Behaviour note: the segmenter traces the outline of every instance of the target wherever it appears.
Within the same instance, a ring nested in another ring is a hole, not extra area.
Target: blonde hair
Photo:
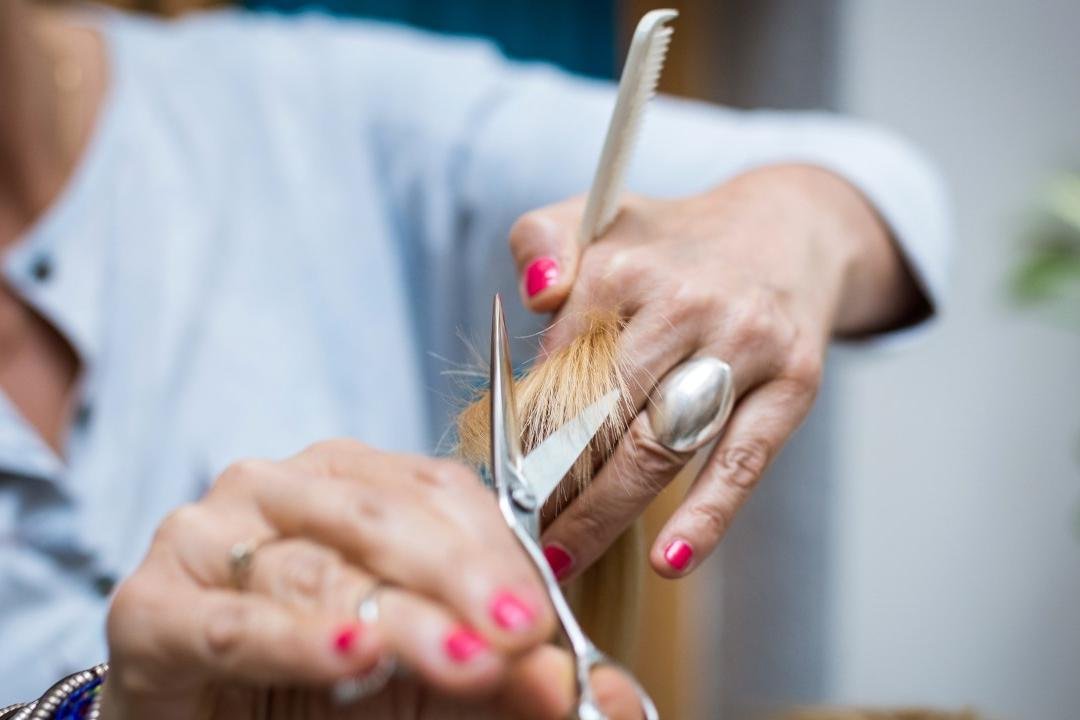
[[[622,321],[613,312],[591,311],[584,319],[584,331],[569,344],[532,366],[515,384],[515,396],[521,426],[522,446],[526,453],[611,390],[619,390],[622,399],[556,491],[545,510],[545,518],[555,515],[587,487],[595,471],[612,455],[634,413],[628,403],[623,362],[617,347]],[[642,576],[642,549],[640,521],[636,521],[583,575],[565,589],[585,630],[600,648],[623,663],[630,661],[635,644]],[[457,455],[477,468],[486,466],[489,456],[489,403],[486,390],[458,415]]]

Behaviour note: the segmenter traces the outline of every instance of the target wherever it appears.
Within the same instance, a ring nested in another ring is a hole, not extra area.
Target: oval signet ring
[[[731,367],[728,363],[713,357],[699,357],[685,361],[668,372],[654,390],[647,410],[651,427],[658,442],[677,453],[699,449],[718,435],[729,417],[734,404],[734,386]]]

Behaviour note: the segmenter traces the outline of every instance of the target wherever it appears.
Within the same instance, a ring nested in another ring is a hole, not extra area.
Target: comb
[[[654,96],[673,30],[666,24],[679,15],[675,9],[659,9],[648,12],[640,21],[635,31],[622,72],[616,101],[592,185],[587,200],[578,238],[579,245],[583,247],[605,232],[617,214],[626,171],[648,101]]]

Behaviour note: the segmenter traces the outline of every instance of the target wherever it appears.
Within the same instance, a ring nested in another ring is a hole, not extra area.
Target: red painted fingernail
[[[527,295],[532,297],[554,284],[559,276],[559,266],[557,260],[552,257],[546,256],[535,260],[525,269],[525,284]]]
[[[444,647],[447,654],[454,662],[463,663],[468,661],[481,652],[487,649],[488,643],[483,637],[471,629],[462,627],[452,632],[445,638]]]
[[[668,564],[677,570],[683,570],[688,566],[693,556],[693,549],[689,544],[682,540],[675,540],[668,545],[664,552],[664,557]]]
[[[557,579],[561,579],[567,575],[571,569],[573,564],[573,558],[565,549],[558,545],[554,544],[548,544],[543,549],[543,553]]]
[[[333,647],[336,652],[341,655],[347,655],[355,645],[360,636],[361,628],[360,624],[351,624],[341,628],[334,634],[333,641]]]
[[[496,595],[491,604],[490,610],[493,618],[498,625],[504,629],[513,631],[522,630],[532,625],[535,618],[535,610],[511,592],[504,591]]]

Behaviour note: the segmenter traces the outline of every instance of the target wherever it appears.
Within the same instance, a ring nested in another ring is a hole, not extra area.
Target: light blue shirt
[[[227,463],[246,456],[284,457],[319,439],[348,435],[389,450],[433,452],[458,392],[442,373],[467,357],[459,332],[483,340],[493,291],[501,288],[512,305],[511,326],[522,334],[540,324],[517,307],[516,280],[505,242],[509,227],[522,212],[587,190],[613,102],[612,87],[569,77],[543,65],[509,64],[484,43],[444,39],[378,25],[310,19],[295,21],[217,14],[171,24],[110,15],[90,20],[105,32],[111,67],[111,85],[89,149],[60,199],[3,259],[5,280],[69,340],[86,370],[78,383],[83,408],[58,458],[5,398],[0,404],[0,701],[34,698],[59,676],[105,658],[103,624],[111,581],[134,570],[160,520],[172,508],[198,498]],[[700,191],[752,166],[796,160],[832,168],[862,190],[887,220],[929,296],[936,299],[943,283],[945,246],[943,199],[934,176],[909,148],[890,135],[855,122],[819,114],[740,113],[691,102],[664,100],[651,107],[628,185],[635,191],[667,197]]]

